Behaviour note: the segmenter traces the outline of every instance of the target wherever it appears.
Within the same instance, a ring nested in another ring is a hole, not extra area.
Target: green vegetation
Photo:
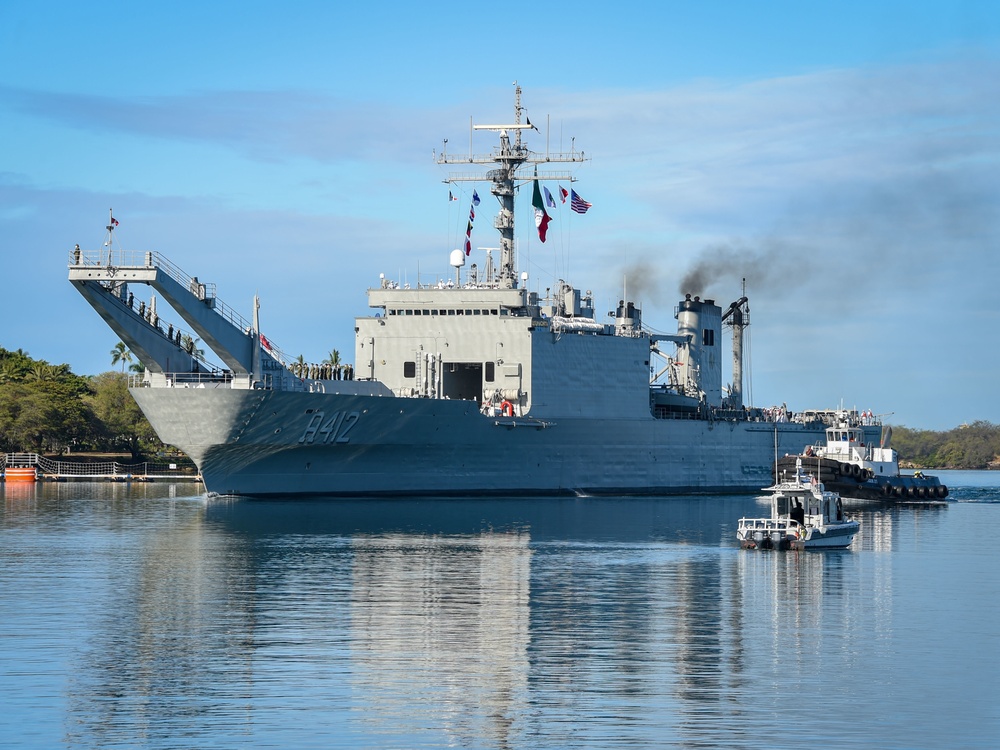
[[[127,390],[127,374],[111,371],[90,378],[74,375],[66,364],[56,365],[33,359],[22,350],[12,352],[0,347],[0,452],[29,451],[43,453],[63,453],[70,449],[77,451],[129,452],[134,460],[140,460],[144,454],[161,450],[165,447],[158,439]],[[130,362],[131,354],[122,347],[121,351],[113,350],[111,355],[118,354],[115,364]]]
[[[900,427],[893,427],[892,444],[899,454],[901,464],[915,468],[978,469],[1000,469],[1000,426],[986,421],[978,421],[957,427],[945,432],[938,432]]]

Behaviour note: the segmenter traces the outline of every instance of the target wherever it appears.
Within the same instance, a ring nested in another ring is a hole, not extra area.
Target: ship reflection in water
[[[22,736],[24,717],[33,718],[29,735],[77,746],[206,746],[232,740],[242,746],[488,747],[735,746],[799,747],[833,741],[838,747],[915,746],[941,740],[972,747],[999,729],[982,691],[972,686],[995,679],[977,653],[998,643],[983,627],[981,609],[997,605],[973,586],[951,591],[966,565],[997,571],[995,552],[956,543],[944,563],[929,548],[954,542],[992,506],[961,505],[859,510],[863,531],[848,552],[746,553],[733,543],[736,520],[754,509],[754,497],[266,502],[171,498],[146,487],[140,503],[123,487],[100,489],[84,504],[78,487],[62,485],[6,495],[0,563],[7,574],[0,607],[8,613],[0,692],[23,711],[0,719],[0,736]],[[929,736],[920,697],[932,688],[943,705]]]

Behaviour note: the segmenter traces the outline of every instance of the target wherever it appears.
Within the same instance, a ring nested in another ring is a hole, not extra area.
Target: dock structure
[[[4,473],[11,469],[34,469],[39,479],[56,481],[83,480],[134,481],[138,482],[153,481],[201,481],[201,476],[193,467],[161,462],[143,462],[131,464],[114,461],[88,462],[76,462],[50,458],[34,453],[8,453],[0,455],[0,467],[4,468]]]

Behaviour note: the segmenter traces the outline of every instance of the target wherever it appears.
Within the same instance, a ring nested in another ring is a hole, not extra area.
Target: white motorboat
[[[764,491],[771,492],[771,515],[767,518],[740,518],[736,537],[743,549],[836,549],[849,547],[860,528],[859,522],[844,517],[843,505],[839,494],[825,489],[824,485],[814,477],[804,474],[801,459],[796,464],[795,477],[783,479]]]

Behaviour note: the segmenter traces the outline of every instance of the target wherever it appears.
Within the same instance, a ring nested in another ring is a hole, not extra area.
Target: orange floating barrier
[[[36,481],[36,471],[34,467],[9,467],[5,469],[4,475],[7,482],[32,482]]]

